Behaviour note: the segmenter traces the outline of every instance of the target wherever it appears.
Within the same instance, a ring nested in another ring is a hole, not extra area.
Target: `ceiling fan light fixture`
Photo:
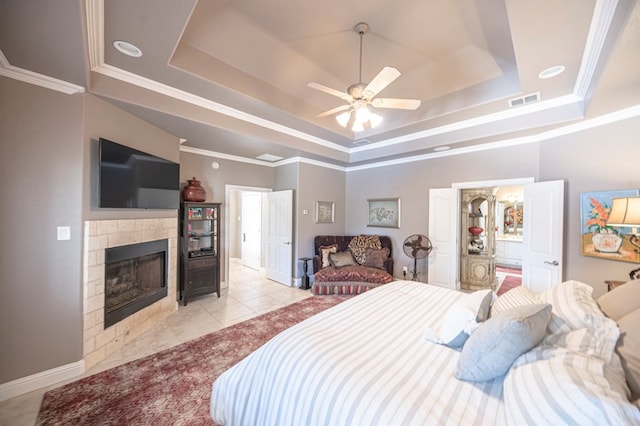
[[[351,115],[351,111],[346,111],[336,116],[337,121],[342,127],[346,128],[349,121]]]
[[[362,122],[355,120],[352,127],[352,131],[355,132],[360,132],[364,130],[364,128]]]
[[[375,113],[371,113],[369,117],[369,120],[371,128],[375,128],[383,121],[383,117]]]
[[[356,108],[355,113],[355,120],[361,123],[364,123],[369,120],[370,115],[371,117],[371,112],[366,105],[361,107]]]

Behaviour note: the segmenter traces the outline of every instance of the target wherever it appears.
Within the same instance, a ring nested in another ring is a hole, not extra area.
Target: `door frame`
[[[230,225],[230,212],[231,192],[235,191],[248,192],[272,192],[273,188],[258,187],[229,184],[225,184],[224,221],[223,219],[224,227],[224,265],[225,267],[224,280],[221,284],[221,288],[228,288],[229,284],[229,247],[230,237],[229,233]],[[262,252],[264,249],[264,234],[262,231],[261,235],[263,240],[261,243]]]

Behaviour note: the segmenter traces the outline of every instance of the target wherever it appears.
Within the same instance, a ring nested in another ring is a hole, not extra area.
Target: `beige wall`
[[[83,95],[66,95],[0,76],[0,197],[2,203],[0,221],[0,384],[9,381],[80,360],[82,355],[81,254],[82,229],[83,135],[82,131]],[[70,226],[71,239],[67,241],[56,241],[56,226]]]

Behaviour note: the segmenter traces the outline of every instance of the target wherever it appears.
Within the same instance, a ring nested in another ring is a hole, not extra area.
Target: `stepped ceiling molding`
[[[88,91],[182,139],[181,151],[272,166],[298,161],[344,170],[356,170],[545,140],[640,114],[640,9],[635,0],[583,0],[522,2],[513,0],[410,0],[394,6],[382,0],[363,3],[334,0],[319,2],[240,0],[207,1],[185,0],[62,0],[37,3],[9,0],[0,10],[0,75],[72,94]],[[360,39],[353,29],[358,22],[367,22],[369,30],[363,37],[362,81],[366,83],[385,66],[396,67],[402,74],[379,93],[381,97],[421,99],[421,107],[411,110],[375,109],[384,119],[380,126],[357,133],[338,125],[334,116],[316,117],[320,113],[343,104],[343,100],[307,86],[312,81],[343,91],[358,80]],[[112,43],[118,39],[132,43],[143,51],[137,59],[121,54]],[[550,79],[538,78],[543,69],[563,65],[564,73]],[[272,164],[255,158],[266,153],[284,158]],[[533,94],[533,102],[510,106]],[[37,32],[28,22],[41,22]]]

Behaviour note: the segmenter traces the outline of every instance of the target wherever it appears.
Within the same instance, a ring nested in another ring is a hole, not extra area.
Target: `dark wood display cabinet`
[[[180,285],[180,297],[185,307],[190,298],[215,292],[220,298],[220,241],[219,237],[220,203],[184,202],[181,206],[180,236],[181,254]]]

